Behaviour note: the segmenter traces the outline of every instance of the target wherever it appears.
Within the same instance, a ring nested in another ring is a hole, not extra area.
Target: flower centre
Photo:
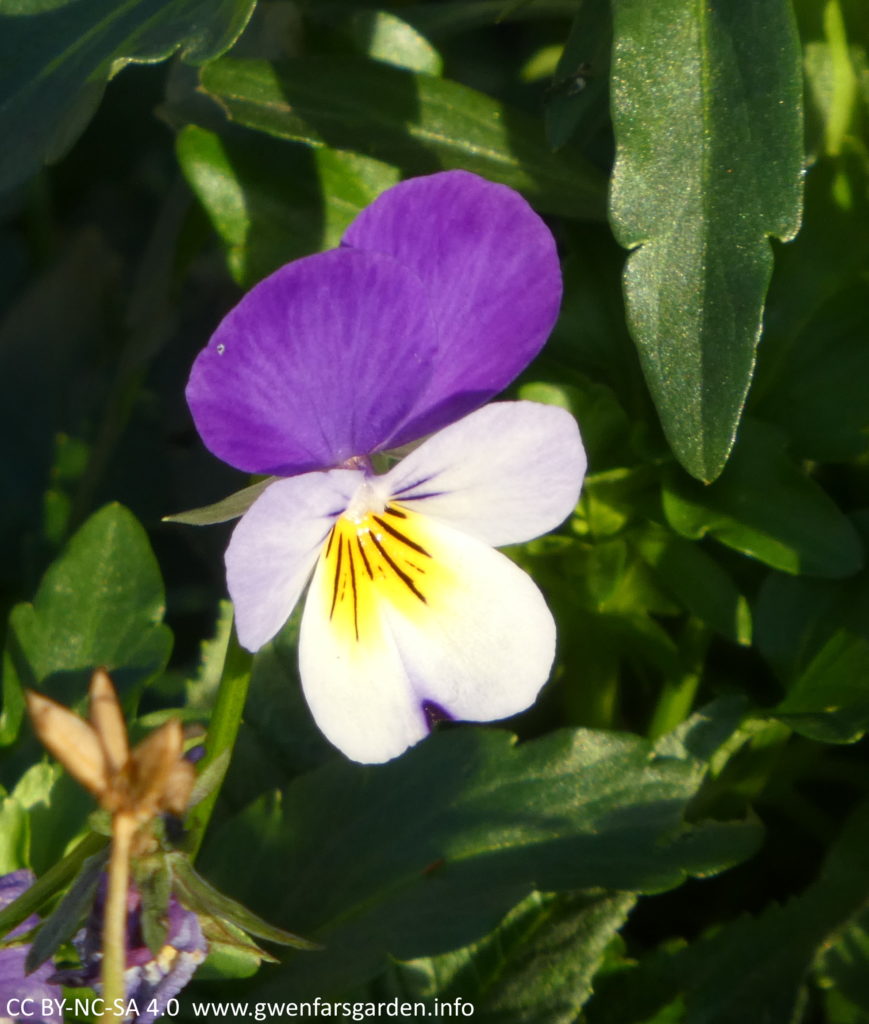
[[[437,565],[427,544],[425,518],[394,502],[383,502],[381,507],[365,503],[363,494],[358,494],[331,531],[324,552],[324,600],[328,602],[327,614],[334,627],[357,641],[371,637],[372,630],[377,629],[379,600],[384,599],[405,616],[412,616],[428,604],[433,586],[438,590],[442,571]]]

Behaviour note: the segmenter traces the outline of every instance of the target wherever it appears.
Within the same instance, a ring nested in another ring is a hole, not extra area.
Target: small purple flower
[[[25,962],[29,949],[29,944],[0,948],[0,1021],[27,1021],[31,1024],[61,1024],[62,988],[49,982],[54,970],[51,962],[44,964],[29,974],[25,974]],[[0,910],[24,893],[36,881],[33,873],[25,868],[0,877]],[[32,915],[10,933],[6,938],[24,934],[39,923],[38,916]]]
[[[355,761],[386,761],[427,735],[433,717],[489,722],[527,709],[548,677],[554,655],[555,625],[540,593],[527,576],[493,547],[529,540],[557,526],[575,507],[586,462],[575,421],[561,409],[520,401],[479,408],[511,382],[543,346],[558,314],[562,285],[554,242],[546,226],[517,193],[466,172],[452,171],[406,181],[383,193],[348,229],[341,248],[290,263],[257,285],[226,317],[194,364],[186,394],[198,429],[209,450],[241,470],[287,477],[267,487],[237,525],[226,554],[227,578],[241,644],[256,651],[280,630],[310,580],[298,651],[303,689],[314,716],[326,736]],[[374,474],[369,456],[434,434],[386,474]]]
[[[184,988],[206,956],[207,947],[196,913],[186,910],[172,894],[167,909],[167,930],[164,945],[156,955],[146,945],[142,931],[140,894],[134,885],[129,886],[127,902],[127,951],[125,981],[127,1006],[136,1006],[138,1014],[131,1018],[131,1024],[149,1024],[164,1013],[168,1002]],[[105,887],[103,881],[87,922],[74,941],[82,962],[81,968],[59,974],[63,984],[99,988]]]

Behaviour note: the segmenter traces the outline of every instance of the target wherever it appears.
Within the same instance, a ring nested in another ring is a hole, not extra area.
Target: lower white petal
[[[299,652],[302,683],[314,717],[327,738],[356,761],[387,761],[427,734],[429,705],[436,705],[453,718],[484,722],[516,714],[531,705],[548,677],[555,651],[555,626],[542,596],[530,578],[506,557],[465,533],[391,502],[381,513],[373,512],[354,521],[342,517],[336,524],[315,570],[302,622]]]
[[[233,533],[226,552],[227,586],[235,607],[236,629],[241,646],[255,652],[275,636],[292,612],[309,578],[322,544],[335,520],[343,513],[364,476],[357,470],[333,470],[307,474],[277,481],[269,486],[240,520]]]

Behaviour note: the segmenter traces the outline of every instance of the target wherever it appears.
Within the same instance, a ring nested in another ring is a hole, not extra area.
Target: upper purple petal
[[[351,457],[382,449],[406,419],[430,379],[438,339],[425,288],[416,275],[389,256],[341,248],[290,263],[256,285],[226,317],[194,363],[186,394],[198,430],[207,447],[220,458],[246,472],[289,475],[338,465]]]
[[[353,221],[343,239],[345,247],[388,254],[416,273],[426,286],[438,330],[439,346],[433,375],[419,396],[412,414],[389,441],[391,447],[428,434],[478,407],[508,385],[540,350],[556,321],[561,298],[561,275],[554,240],[546,225],[517,192],[464,171],[450,171],[404,181],[385,192]]]

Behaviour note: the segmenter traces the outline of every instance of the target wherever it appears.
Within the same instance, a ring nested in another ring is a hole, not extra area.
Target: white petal
[[[436,702],[454,718],[471,721],[488,721],[508,717],[529,708],[548,678],[555,652],[555,624],[543,597],[531,578],[506,556],[456,529],[431,521],[427,541],[435,557],[446,567],[444,585],[433,587],[428,605],[418,608],[387,606],[387,617],[405,667],[421,697]]]
[[[586,458],[575,419],[563,409],[526,401],[490,404],[436,433],[387,474],[383,481],[392,496],[407,506],[440,518],[495,546],[522,542],[547,532],[563,521],[575,507],[586,468]]]
[[[528,576],[504,556],[461,531],[393,504],[382,513],[356,523],[341,518],[318,562],[302,621],[299,650],[302,684],[313,715],[326,737],[353,759],[368,762],[388,761],[428,733],[425,703],[434,702],[454,718],[484,722],[509,716],[529,707],[548,677],[555,650],[555,626],[541,594]]]
[[[226,552],[227,586],[235,607],[237,635],[243,647],[255,652],[276,634],[289,617],[307,582],[321,547],[336,518],[344,511],[363,478],[357,470],[330,470],[280,480],[270,485],[245,514],[235,528]]]
[[[367,629],[359,641],[346,625],[329,617],[334,583],[334,565],[321,557],[311,583],[302,619],[299,643],[299,668],[305,697],[317,725],[331,742],[353,760],[365,763],[379,763],[393,758],[429,733],[425,714],[407,675],[390,631],[384,627],[379,608],[369,608],[366,613]]]

